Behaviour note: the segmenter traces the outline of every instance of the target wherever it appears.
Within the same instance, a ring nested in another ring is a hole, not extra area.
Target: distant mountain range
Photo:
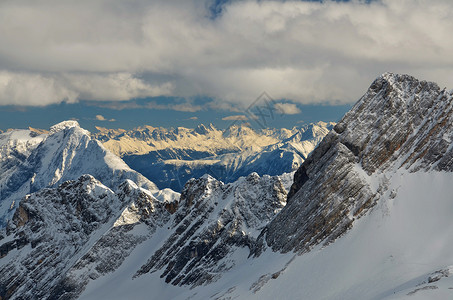
[[[200,125],[194,129],[183,128],[167,129],[147,126],[131,130],[96,128],[100,131],[92,136],[103,142],[104,146],[121,157],[130,167],[139,172],[155,183],[160,188],[170,188],[176,191],[181,191],[187,180],[208,174],[226,183],[232,182],[255,171],[260,175],[277,175],[296,170],[308,155],[322,139],[332,128],[336,123],[319,122],[288,129],[269,129],[255,130],[245,125],[237,125],[231,126],[225,130],[218,130],[212,124],[208,126]]]

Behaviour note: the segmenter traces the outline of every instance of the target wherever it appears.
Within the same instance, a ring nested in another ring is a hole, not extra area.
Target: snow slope
[[[104,297],[111,299],[120,299],[127,296],[137,299],[166,299],[229,299],[311,299],[450,299],[453,295],[453,254],[451,250],[453,246],[451,213],[453,213],[453,204],[451,200],[453,175],[441,172],[417,173],[402,172],[393,174],[387,199],[372,208],[368,215],[358,220],[347,234],[328,246],[324,247],[318,246],[311,251],[300,256],[289,253],[285,255],[266,250],[259,258],[248,258],[248,252],[237,252],[227,258],[237,262],[233,268],[225,272],[221,279],[209,285],[192,288],[168,285],[155,273],[132,279],[135,269],[139,267],[142,261],[141,257],[156,242],[157,238],[136,249],[117,272],[90,285],[80,299],[98,299]],[[397,194],[390,196],[392,190],[397,190]],[[425,186],[430,186],[433,190],[427,190]],[[378,177],[369,180],[380,180]]]

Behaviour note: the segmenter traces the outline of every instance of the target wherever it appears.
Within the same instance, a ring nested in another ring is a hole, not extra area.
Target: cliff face
[[[420,170],[439,170],[452,171],[453,157],[453,148],[451,144],[453,137],[452,95],[433,83],[418,80],[408,75],[396,75],[387,73],[375,80],[366,93],[325,138],[302,165],[295,174],[294,181],[288,196],[288,204],[268,226],[263,233],[266,243],[275,251],[304,251],[321,242],[327,244],[335,239],[352,226],[352,222],[373,206],[386,190],[388,178],[384,178],[378,182],[370,182],[370,175],[403,168],[413,172]]]

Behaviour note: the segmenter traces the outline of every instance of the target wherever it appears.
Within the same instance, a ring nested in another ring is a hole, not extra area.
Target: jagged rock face
[[[113,215],[109,223],[115,222],[111,226],[79,260],[73,264],[67,272],[61,276],[57,283],[49,293],[49,299],[76,299],[89,282],[97,279],[104,275],[116,270],[132,252],[136,246],[150,238],[156,231],[160,227],[164,226],[169,220],[171,215],[166,206],[168,203],[161,202],[154,198],[149,191],[140,188],[131,181],[126,181],[117,192],[117,196],[120,201],[128,204],[122,211],[119,217]]]
[[[154,184],[137,172],[132,170],[119,158],[108,151],[97,141],[90,138],[89,132],[79,127],[78,123],[74,121],[66,121],[53,126],[48,135],[41,135],[37,137],[30,136],[26,143],[21,147],[16,146],[15,150],[20,150],[20,159],[11,155],[1,163],[3,173],[0,179],[0,227],[4,226],[7,219],[11,217],[14,209],[18,207],[20,199],[29,193],[35,192],[47,187],[55,187],[67,180],[73,180],[84,174],[90,174],[111,188],[116,189],[125,179],[130,179],[140,185],[152,190],[157,190]],[[39,138],[39,144],[33,142]]]
[[[190,285],[194,286],[208,283],[216,280],[221,277],[222,273],[234,266],[235,262],[228,257],[239,247],[247,247],[251,249],[255,243],[259,230],[272,219],[285,204],[286,191],[278,177],[265,176],[260,178],[255,172],[246,178],[242,178],[234,184],[225,185],[209,176],[189,181],[181,195],[178,209],[174,215],[171,222],[172,233],[165,242],[141,268],[135,275],[140,276],[149,272],[162,272],[160,276],[168,283],[175,285]]]
[[[407,168],[414,171],[434,167],[439,170],[451,170],[451,151],[450,146],[452,135],[452,96],[450,92],[441,89],[434,83],[423,81],[419,81],[409,75],[401,75],[385,74],[376,80],[362,98],[335,128],[343,144],[356,154],[364,170],[369,174],[379,169],[386,169],[394,166]],[[437,166],[432,166],[434,162],[438,162]]]
[[[376,203],[385,186],[385,181],[376,186],[366,181],[367,175],[390,169],[405,168],[413,171],[430,169],[452,171],[453,157],[453,150],[450,146],[453,138],[452,94],[439,88],[436,84],[417,80],[409,75],[396,75],[387,73],[375,80],[366,93],[324,139],[312,153],[295,174],[294,181],[288,196],[288,204],[274,220],[266,228],[261,236],[274,251],[304,251],[321,242],[328,243],[346,231],[352,224],[353,220],[360,216]]]
[[[53,189],[44,189],[23,199],[6,229],[6,234],[0,241],[0,254],[2,261],[0,268],[0,299],[18,298],[22,299],[73,298],[81,292],[88,280],[96,278],[120,265],[123,259],[140,240],[127,238],[128,225],[133,224],[143,219],[147,220],[151,219],[161,225],[160,221],[170,214],[165,212],[163,203],[159,203],[149,192],[139,188],[131,181],[127,181],[119,187],[118,193],[114,192],[89,175],[84,175],[76,181],[68,181]],[[75,285],[67,272],[74,267],[79,269],[79,280]],[[95,268],[82,271],[87,261],[95,263]],[[157,225],[146,222],[151,228]],[[99,253],[99,249],[105,250]]]
[[[66,182],[56,189],[45,189],[35,194],[28,196],[22,201],[13,218],[6,229],[7,235],[0,243],[2,255],[8,263],[2,264],[0,271],[0,295],[4,300],[19,294],[23,299],[41,299],[56,284],[59,276],[71,262],[75,260],[85,245],[89,242],[90,236],[101,228],[122,205],[112,191],[87,174],[76,181]]]

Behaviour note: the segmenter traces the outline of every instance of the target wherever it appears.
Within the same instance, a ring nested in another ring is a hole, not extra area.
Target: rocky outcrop
[[[77,257],[89,242],[90,238],[94,232],[99,231],[106,222],[110,221],[110,217],[123,205],[111,190],[102,185],[91,176],[87,175],[75,181],[66,182],[56,189],[45,189],[35,194],[26,197],[20,204],[6,230],[7,234],[5,238],[0,241],[0,246],[3,250],[2,255],[9,263],[2,264],[0,268],[0,296],[4,299],[15,298],[18,294],[23,299],[42,299],[49,289],[55,285],[60,275]]]
[[[53,189],[44,189],[23,199],[6,229],[6,234],[0,241],[0,254],[2,258],[0,269],[0,299],[18,298],[23,299],[66,299],[75,298],[84,288],[87,282],[116,269],[138,243],[142,242],[147,236],[136,236],[128,233],[136,224],[143,223],[149,228],[148,236],[169,219],[170,214],[166,211],[164,203],[157,201],[150,192],[140,188],[131,181],[124,182],[115,193],[90,175],[85,175],[74,181],[68,181]],[[77,269],[77,276],[69,271]]]
[[[148,191],[127,180],[114,192],[89,175],[84,175],[77,180],[64,182],[57,188],[40,190],[23,199],[0,239],[0,298],[5,299],[76,299],[89,283],[118,269],[137,247],[157,235],[167,235],[159,247],[149,252],[149,257],[143,257],[143,265],[135,272],[135,278],[150,272],[160,272],[165,281],[174,285],[186,285],[195,286],[212,282],[220,278],[224,272],[236,265],[232,256],[238,248],[253,249],[260,230],[284,207],[287,193],[279,177],[259,176],[254,173],[232,184],[224,184],[209,176],[189,181],[178,201],[159,201]]]
[[[453,138],[453,130],[452,95],[433,83],[418,80],[410,76],[387,73],[375,80],[366,93],[325,138],[312,153],[295,174],[294,181],[288,196],[288,204],[266,228],[260,237],[275,251],[296,251],[303,252],[320,243],[326,244],[334,240],[352,226],[354,220],[362,215],[376,203],[385,188],[385,182],[373,183],[367,181],[369,175],[389,169],[405,168],[411,171],[436,169],[452,171],[453,149],[450,145]]]
[[[259,230],[267,224],[280,210],[285,204],[286,192],[279,178],[266,176],[259,177],[255,172],[245,178],[243,176],[239,181],[232,184],[224,184],[208,175],[196,180],[190,180],[182,192],[179,207],[173,217],[171,226],[172,233],[166,241],[138,271],[135,276],[140,276],[149,272],[161,272],[161,276],[168,283],[175,285],[189,285],[194,286],[208,283],[217,280],[227,270],[235,265],[235,260],[229,259],[238,247],[245,247],[251,249],[255,243]]]

